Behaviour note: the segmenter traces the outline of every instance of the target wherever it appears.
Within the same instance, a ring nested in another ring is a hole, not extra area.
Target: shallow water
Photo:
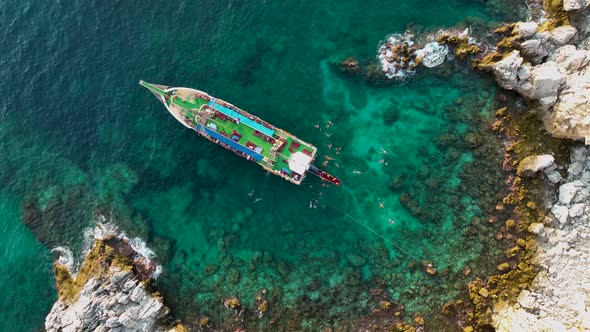
[[[342,3],[330,1],[210,1],[149,4],[139,1],[90,4],[78,1],[61,4],[10,0],[0,4],[0,17],[5,23],[1,61],[3,102],[0,108],[0,169],[2,218],[0,225],[7,236],[0,253],[6,270],[0,282],[12,294],[1,301],[2,321],[16,330],[39,327],[54,300],[50,248],[65,244],[79,254],[83,248],[83,232],[101,213],[131,234],[145,238],[165,267],[159,283],[175,314],[187,320],[206,313],[216,321],[228,316],[220,302],[234,294],[251,307],[258,289],[269,289],[270,309],[267,317],[297,316],[303,326],[314,327],[366,313],[374,305],[368,290],[383,287],[411,313],[429,313],[462,291],[461,283],[494,267],[494,244],[472,233],[494,230],[485,225],[485,203],[493,200],[499,179],[499,156],[484,151],[496,151],[501,145],[484,129],[494,107],[495,88],[491,81],[454,62],[421,71],[407,82],[384,85],[341,74],[332,64],[352,54],[365,62],[374,60],[378,43],[389,34],[410,28],[422,34],[458,24],[470,17],[469,24],[492,24],[503,19],[495,8],[476,1],[371,1]],[[310,177],[299,188],[210,143],[178,124],[152,96],[136,84],[139,79],[161,84],[194,87],[239,106],[317,146],[320,154],[335,158],[326,168],[344,181],[340,188],[322,188],[320,181]],[[431,277],[422,271],[420,261],[426,259],[448,274]],[[483,135],[486,144],[465,144],[466,133]],[[463,276],[463,266],[468,263],[475,272],[467,278]],[[42,247],[22,222],[27,220]]]

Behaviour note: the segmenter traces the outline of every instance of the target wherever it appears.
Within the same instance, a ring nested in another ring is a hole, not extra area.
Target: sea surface
[[[273,318],[279,325],[314,330],[361,317],[376,306],[370,290],[383,289],[392,301],[404,304],[407,319],[417,312],[434,316],[443,303],[463,294],[468,280],[491,272],[503,254],[494,247],[495,226],[486,222],[501,189],[501,142],[488,130],[499,95],[489,77],[472,72],[466,63],[454,58],[435,68],[422,68],[402,82],[345,75],[336,64],[349,56],[356,56],[364,67],[375,63],[377,47],[389,34],[410,30],[420,36],[445,28],[470,28],[483,40],[489,28],[518,17],[520,8],[514,2],[465,0],[311,1],[226,1],[73,1],[5,0],[0,3],[1,38],[0,59],[0,228],[3,238],[0,242],[0,331],[30,331],[40,327],[56,298],[51,249],[60,246],[69,247],[79,261],[88,244],[84,233],[98,221],[112,222],[131,236],[143,238],[164,268],[158,284],[175,316],[190,323],[202,315],[210,316],[214,324],[230,317],[221,302],[234,295],[252,312],[257,292],[267,289],[270,308],[264,319],[250,323],[262,328]],[[318,178],[308,177],[301,186],[293,185],[211,143],[176,122],[148,91],[137,85],[140,79],[159,84],[197,88],[234,104],[319,147],[317,165],[329,160],[326,169],[343,180],[342,187],[324,187]],[[432,277],[422,270],[426,260],[433,263],[439,273]],[[473,272],[464,276],[466,265]]]

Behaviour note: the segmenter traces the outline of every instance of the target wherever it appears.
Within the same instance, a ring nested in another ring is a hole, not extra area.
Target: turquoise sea
[[[0,286],[5,291],[0,301],[0,330],[29,331],[43,327],[44,318],[56,298],[52,269],[52,247],[67,246],[79,257],[84,247],[84,231],[103,217],[129,234],[145,240],[165,270],[157,283],[176,317],[190,323],[202,315],[210,316],[214,325],[230,319],[222,300],[235,294],[247,308],[244,325],[264,330],[311,330],[345,325],[378,306],[373,291],[379,288],[391,302],[404,305],[407,320],[419,311],[434,321],[442,303],[464,294],[466,281],[491,272],[503,254],[495,248],[495,225],[485,222],[501,194],[501,143],[487,128],[497,105],[495,84],[487,77],[472,72],[466,63],[454,60],[432,69],[422,67],[415,76],[402,82],[346,76],[334,65],[349,56],[356,56],[363,66],[374,62],[378,43],[388,35],[409,29],[419,36],[449,27],[470,28],[483,39],[492,26],[519,17],[519,3],[496,0],[278,1],[69,1],[7,0],[0,2],[1,39],[0,60],[2,102],[0,106],[0,260]],[[261,168],[214,145],[181,126],[148,91],[136,84],[141,79],[154,83],[197,88],[234,104],[319,147],[318,165],[325,155],[335,159],[325,168],[343,180],[341,188],[323,187],[318,178],[308,177],[300,187],[265,173]],[[267,288],[270,309],[262,320],[252,316],[256,293]],[[439,273],[432,277],[423,271],[423,260],[432,261]],[[463,275],[466,264],[473,272]]]

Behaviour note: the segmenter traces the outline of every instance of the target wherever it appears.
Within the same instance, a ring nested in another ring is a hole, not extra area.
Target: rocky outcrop
[[[568,11],[579,10],[587,7],[590,6],[590,0],[564,0],[564,5],[563,7],[565,11]]]
[[[539,155],[529,156],[523,159],[520,163],[517,170],[517,175],[522,176],[531,176],[542,170],[546,169],[551,166],[554,162],[555,158],[551,155],[546,154],[544,155]]]
[[[515,91],[530,101],[532,105],[542,113],[546,129],[555,137],[582,140],[590,145],[590,55],[588,34],[587,19],[579,19],[579,28],[567,24],[551,29],[551,20],[541,26],[534,22],[521,22],[511,25],[511,34],[498,45],[508,50],[501,58],[481,63],[478,67],[491,71],[502,88]],[[574,11],[588,8],[588,0],[566,0],[563,4],[564,11]],[[582,17],[586,16],[589,9],[582,13],[571,13]],[[496,58],[500,55],[495,53]]]
[[[150,331],[183,330],[181,325],[172,326],[170,323],[169,310],[164,304],[162,298],[151,290],[149,284],[156,266],[147,258],[137,253],[125,238],[110,235],[102,239],[98,238],[75,277],[69,269],[58,261],[55,265],[58,299],[46,318],[45,327],[47,331]]]
[[[590,309],[587,304],[590,300],[590,236],[590,147],[578,147],[571,151],[571,164],[567,170],[568,176],[559,187],[558,193],[551,205],[549,214],[544,223],[534,223],[529,226],[529,232],[536,236],[539,245],[537,255],[534,262],[541,270],[528,290],[522,290],[515,305],[499,302],[494,308],[494,321],[497,331],[575,331],[590,330]]]

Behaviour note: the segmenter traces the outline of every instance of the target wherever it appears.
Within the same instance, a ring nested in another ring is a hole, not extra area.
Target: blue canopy
[[[207,134],[216,139],[222,142],[239,151],[244,153],[257,161],[261,161],[264,157],[262,155],[254,151],[243,146],[227,137],[224,136],[207,127],[202,127],[201,125],[197,125],[196,131],[204,130]]]
[[[209,105],[218,111],[235,120],[239,119],[240,123],[242,123],[253,129],[258,131],[267,136],[272,137],[275,131],[262,125],[262,124],[256,122],[243,115],[236,112],[228,108],[214,102],[214,100],[210,100]]]

